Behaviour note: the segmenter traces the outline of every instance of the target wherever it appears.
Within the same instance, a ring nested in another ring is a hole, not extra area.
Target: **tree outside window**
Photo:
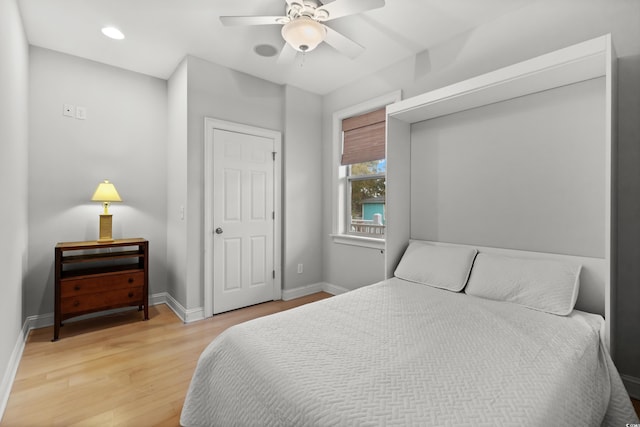
[[[384,237],[386,184],[386,159],[351,164],[348,176],[350,204],[349,229],[351,233],[379,237]]]

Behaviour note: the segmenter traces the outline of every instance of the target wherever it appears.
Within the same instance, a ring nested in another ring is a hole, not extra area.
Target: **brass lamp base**
[[[101,214],[100,216],[99,237],[98,242],[111,242],[115,240],[112,237],[112,214]]]

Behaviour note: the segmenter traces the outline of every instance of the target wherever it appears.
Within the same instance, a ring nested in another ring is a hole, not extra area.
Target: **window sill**
[[[355,246],[384,250],[385,248],[385,239],[344,234],[331,234],[334,243]]]

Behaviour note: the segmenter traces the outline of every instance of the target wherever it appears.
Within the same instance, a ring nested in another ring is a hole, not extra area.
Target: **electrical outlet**
[[[298,274],[302,274],[303,272],[303,265],[301,262],[299,265],[298,263],[297,272]]]
[[[63,114],[64,116],[73,117],[75,116],[75,109],[74,105],[68,104],[63,104]]]

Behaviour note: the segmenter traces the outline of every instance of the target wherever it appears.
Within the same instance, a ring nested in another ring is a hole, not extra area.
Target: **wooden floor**
[[[51,342],[53,332],[51,327],[34,330],[29,335],[1,425],[10,426],[179,426],[179,417],[189,383],[200,354],[213,339],[228,327],[252,319],[332,296],[326,293],[318,293],[290,301],[274,301],[218,315],[212,318],[186,325],[164,304],[152,306],[149,311],[150,320],[143,323],[141,313],[132,311],[66,324],[61,330],[59,342]]]
[[[179,418],[185,395],[199,355],[212,339],[231,325],[329,297],[325,292],[294,300],[270,302],[215,316],[209,319],[184,325],[165,304],[150,307],[150,320],[142,323],[140,312],[134,311],[66,324],[61,331],[61,340],[51,343],[52,327],[32,331],[28,339],[1,426],[179,426]],[[640,401],[634,401],[634,406],[640,416]]]

